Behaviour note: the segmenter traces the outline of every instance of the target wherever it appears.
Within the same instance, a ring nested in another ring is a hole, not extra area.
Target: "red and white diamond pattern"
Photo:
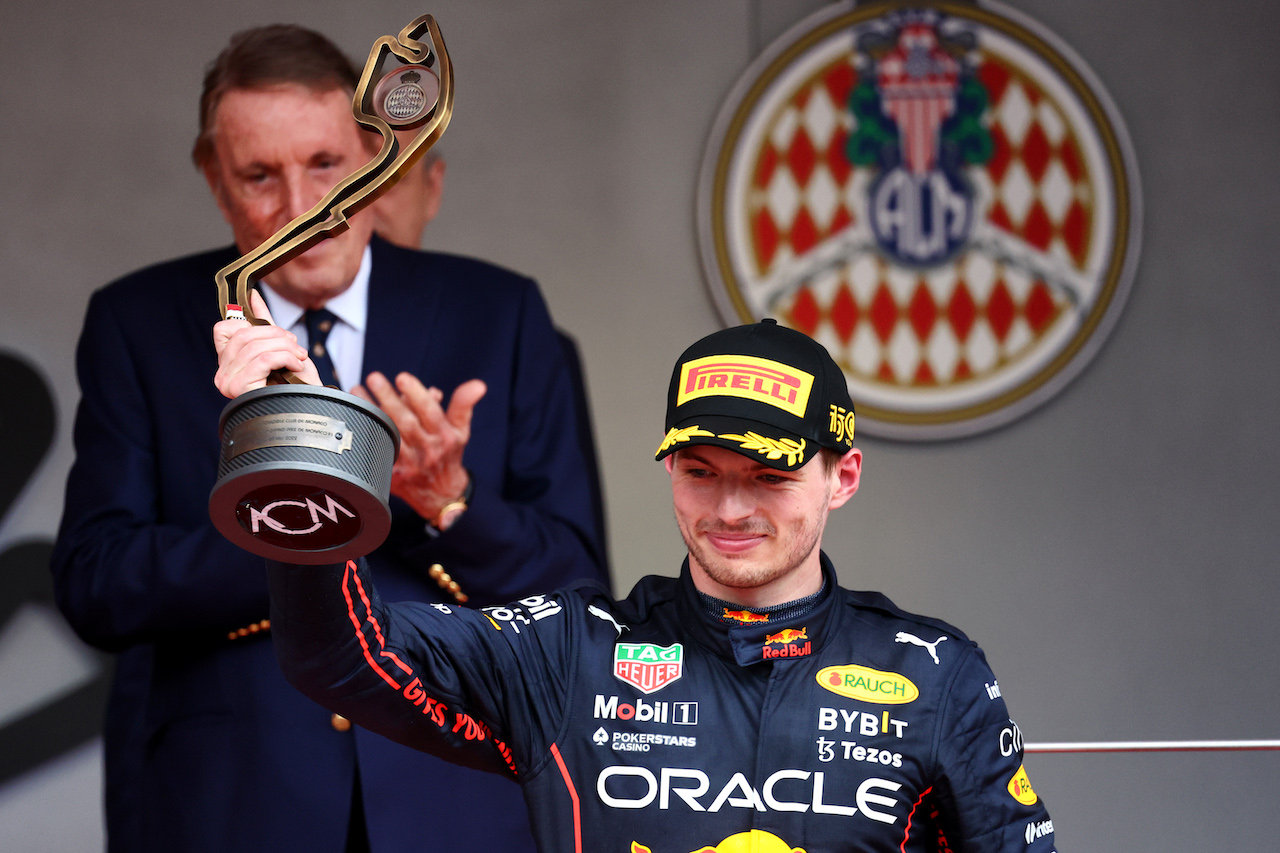
[[[858,202],[854,192],[858,183],[853,179],[860,170],[850,166],[843,150],[854,120],[845,105],[856,79],[850,58],[831,64],[807,85],[800,88],[772,122],[756,160],[747,212],[750,223],[757,278],[812,250],[820,242],[851,225]]]
[[[851,254],[845,262],[808,275],[774,306],[776,315],[825,344],[854,380],[904,388],[938,387],[986,376],[1023,357],[1070,306],[1063,293],[1034,274],[981,249],[968,248],[949,264],[923,270],[902,268],[870,250]],[[863,231],[866,192],[876,170],[848,165],[843,151],[854,121],[846,105],[857,75],[847,54],[818,72],[789,99],[771,122],[755,161],[747,204],[755,269],[751,278],[776,280],[830,238]],[[977,190],[976,229],[1003,236],[1027,251],[1047,255],[1074,270],[1081,270],[1088,251],[1092,222],[1090,183],[1078,143],[1054,102],[1030,78],[999,57],[986,53],[977,70],[990,98],[985,120],[995,145],[990,163],[967,171]]]

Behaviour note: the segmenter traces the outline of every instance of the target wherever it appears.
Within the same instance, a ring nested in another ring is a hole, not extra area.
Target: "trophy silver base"
[[[391,516],[388,504],[391,475],[400,440],[398,430],[385,412],[357,397],[332,388],[306,385],[271,385],[245,393],[228,403],[220,418],[221,453],[217,481],[210,495],[209,512],[215,527],[234,544],[266,558],[306,565],[333,563],[365,555],[382,544],[390,530]]]

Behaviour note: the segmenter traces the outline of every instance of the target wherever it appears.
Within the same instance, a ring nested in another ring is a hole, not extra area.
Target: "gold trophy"
[[[366,554],[382,543],[390,530],[389,492],[392,468],[399,446],[399,433],[390,418],[377,407],[337,389],[306,384],[289,371],[275,371],[266,386],[238,396],[225,407],[220,419],[221,453],[217,480],[209,499],[209,513],[216,528],[233,543],[260,556],[303,564],[323,564]],[[393,36],[380,37],[371,49],[353,99],[354,120],[383,136],[380,151],[370,162],[335,186],[315,207],[284,226],[268,240],[215,274],[222,317],[242,317],[255,325],[269,322],[253,314],[248,293],[255,282],[321,241],[347,231],[348,219],[390,189],[443,134],[452,116],[453,69],[434,18],[424,14]],[[411,142],[402,146],[393,131],[420,129]]]

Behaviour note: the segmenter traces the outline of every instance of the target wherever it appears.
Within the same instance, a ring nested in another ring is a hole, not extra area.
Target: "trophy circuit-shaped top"
[[[260,556],[303,564],[321,564],[361,556],[379,547],[390,531],[389,486],[400,437],[392,420],[377,407],[338,389],[307,384],[288,371],[275,371],[267,386],[244,393],[225,406],[219,426],[221,449],[217,481],[210,496],[209,509],[214,526],[233,543]],[[318,204],[283,227],[265,242],[215,274],[222,318],[239,317],[259,325],[269,322],[253,315],[248,293],[253,283],[323,240],[346,232],[349,219],[393,186],[442,135],[450,120],[453,100],[453,69],[434,19],[429,14],[415,19],[394,38],[385,35],[374,43],[353,98],[354,120],[382,136],[381,148],[374,158],[335,186]],[[402,146],[394,131],[418,130],[411,143]],[[394,55],[395,67],[384,73],[383,64]]]
[[[372,46],[353,98],[353,116],[359,124],[382,135],[382,147],[373,159],[336,185],[318,204],[280,229],[267,240],[216,274],[219,304],[224,320],[239,310],[243,317],[256,325],[267,322],[253,315],[248,293],[252,284],[326,238],[342,234],[348,227],[347,217],[365,208],[393,186],[443,134],[451,119],[453,104],[453,70],[438,27],[432,15],[422,15],[406,26],[396,37],[382,36]],[[393,131],[421,128],[410,144],[402,146]],[[282,370],[272,375],[276,382],[300,382],[292,374]],[[399,66],[385,72],[382,68],[389,57],[394,56]]]

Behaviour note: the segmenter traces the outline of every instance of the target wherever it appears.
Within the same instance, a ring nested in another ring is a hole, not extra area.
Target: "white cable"
[[[1024,750],[1028,753],[1080,753],[1166,751],[1225,751],[1280,750],[1280,740],[1222,740],[1218,741],[1155,741],[1109,742],[1045,743],[1027,743]]]

